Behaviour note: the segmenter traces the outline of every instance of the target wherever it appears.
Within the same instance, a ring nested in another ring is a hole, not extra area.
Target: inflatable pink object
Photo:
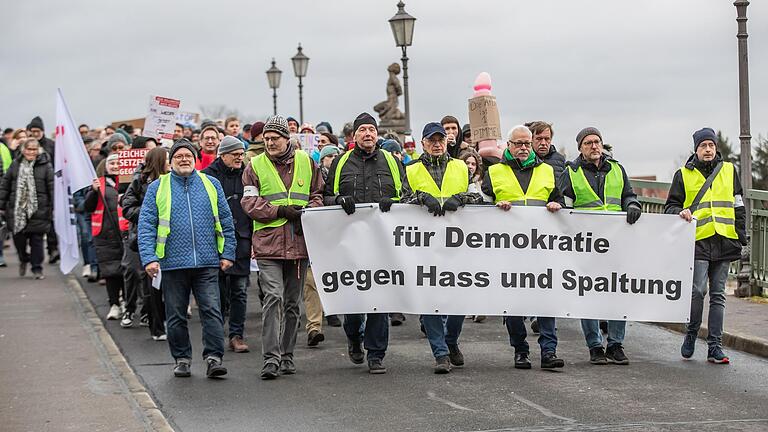
[[[492,96],[491,88],[492,88],[490,75],[485,72],[481,72],[475,80],[473,88],[474,90],[473,97],[484,96]],[[503,152],[499,147],[496,140],[484,140],[477,143],[478,152],[481,157],[494,157],[501,158]]]

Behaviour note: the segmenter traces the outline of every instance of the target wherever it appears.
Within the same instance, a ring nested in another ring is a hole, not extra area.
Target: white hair
[[[511,140],[514,133],[517,132],[525,132],[528,136],[532,138],[532,133],[528,127],[524,125],[518,125],[516,126],[515,126],[509,131],[507,139]]]

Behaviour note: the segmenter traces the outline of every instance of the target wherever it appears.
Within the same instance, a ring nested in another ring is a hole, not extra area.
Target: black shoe
[[[227,374],[227,370],[221,363],[221,359],[213,356],[209,356],[206,360],[207,366],[206,376],[209,378],[214,378],[222,376]]]
[[[515,353],[514,368],[519,369],[531,369],[531,363],[529,357],[529,353],[525,352],[520,353]]]
[[[562,359],[558,358],[555,352],[544,352],[541,357],[541,363],[540,367],[543,369],[547,369],[560,368],[564,367],[564,362]]]
[[[25,262],[21,262],[19,265],[19,269],[18,273],[20,277],[22,277],[26,276],[27,270],[27,263]]]
[[[308,335],[307,344],[308,346],[313,347],[317,346],[319,343],[325,340],[324,334],[316,330],[312,330]]]
[[[683,343],[681,347],[681,354],[683,358],[688,359],[692,357],[694,353],[697,336],[696,334],[686,333]]]
[[[608,322],[606,321],[601,320],[600,322],[599,320],[599,327],[601,331],[603,334],[607,334],[608,332]]]
[[[286,375],[291,375],[296,373],[296,368],[294,363],[293,360],[289,360],[287,359],[285,360],[281,360],[279,371],[281,374]]]
[[[401,313],[391,313],[390,316],[391,325],[394,326],[399,326],[403,324],[406,319],[406,317]]]
[[[434,368],[434,374],[448,374],[451,370],[451,362],[448,356],[443,356],[436,359],[436,364]]]
[[[190,359],[181,358],[176,360],[176,364],[173,370],[174,377],[191,377],[191,368],[190,363],[191,363]]]
[[[53,250],[55,251],[49,252],[49,259],[48,263],[50,264],[54,264],[58,262],[60,258],[60,254],[58,250]]]
[[[539,324],[537,319],[535,318],[537,317],[533,317],[531,320],[531,329],[532,333],[537,334],[539,334],[540,330]]]
[[[261,372],[260,376],[262,380],[270,380],[274,379],[278,377],[278,366],[273,363],[268,363],[264,365],[264,366]]]
[[[607,361],[604,350],[601,345],[600,347],[590,348],[590,363],[596,365],[606,365]]]
[[[372,359],[368,361],[369,374],[385,374],[387,371],[385,367],[383,366],[382,361],[381,359]]]
[[[337,315],[328,315],[330,316],[326,316],[326,321],[329,326],[334,327],[341,327],[342,324],[340,319],[339,319]]]
[[[618,365],[629,365],[629,359],[625,354],[623,348],[621,344],[615,344],[607,348],[605,355],[608,361]]]
[[[348,352],[350,360],[355,364],[362,364],[364,361],[364,354],[362,348],[361,343],[357,342],[348,342]]]
[[[448,345],[449,353],[448,357],[452,365],[458,367],[462,367],[465,363],[463,354],[460,350],[458,345]]]

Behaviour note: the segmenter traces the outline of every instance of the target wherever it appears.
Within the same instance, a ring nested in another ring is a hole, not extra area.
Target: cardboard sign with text
[[[495,96],[481,96],[469,99],[469,118],[473,142],[477,142],[485,140],[498,140],[502,138],[500,123],[500,118]]]
[[[311,155],[317,148],[319,143],[320,134],[298,134],[296,135],[299,141],[302,150]]]
[[[150,149],[144,148],[139,149],[123,150],[118,153],[119,169],[119,183],[130,183],[135,170],[144,160],[147,153]]]
[[[159,139],[172,139],[177,116],[180,106],[180,100],[157,96],[151,96],[149,105],[148,114],[145,121],[143,133],[144,136]]]

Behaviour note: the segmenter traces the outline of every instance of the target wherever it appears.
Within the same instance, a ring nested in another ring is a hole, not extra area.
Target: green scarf
[[[530,151],[528,158],[524,161],[520,162],[520,164],[523,168],[527,168],[535,163],[536,156],[534,151]],[[504,150],[503,156],[505,160],[511,161],[517,159],[511,155],[508,148]]]

